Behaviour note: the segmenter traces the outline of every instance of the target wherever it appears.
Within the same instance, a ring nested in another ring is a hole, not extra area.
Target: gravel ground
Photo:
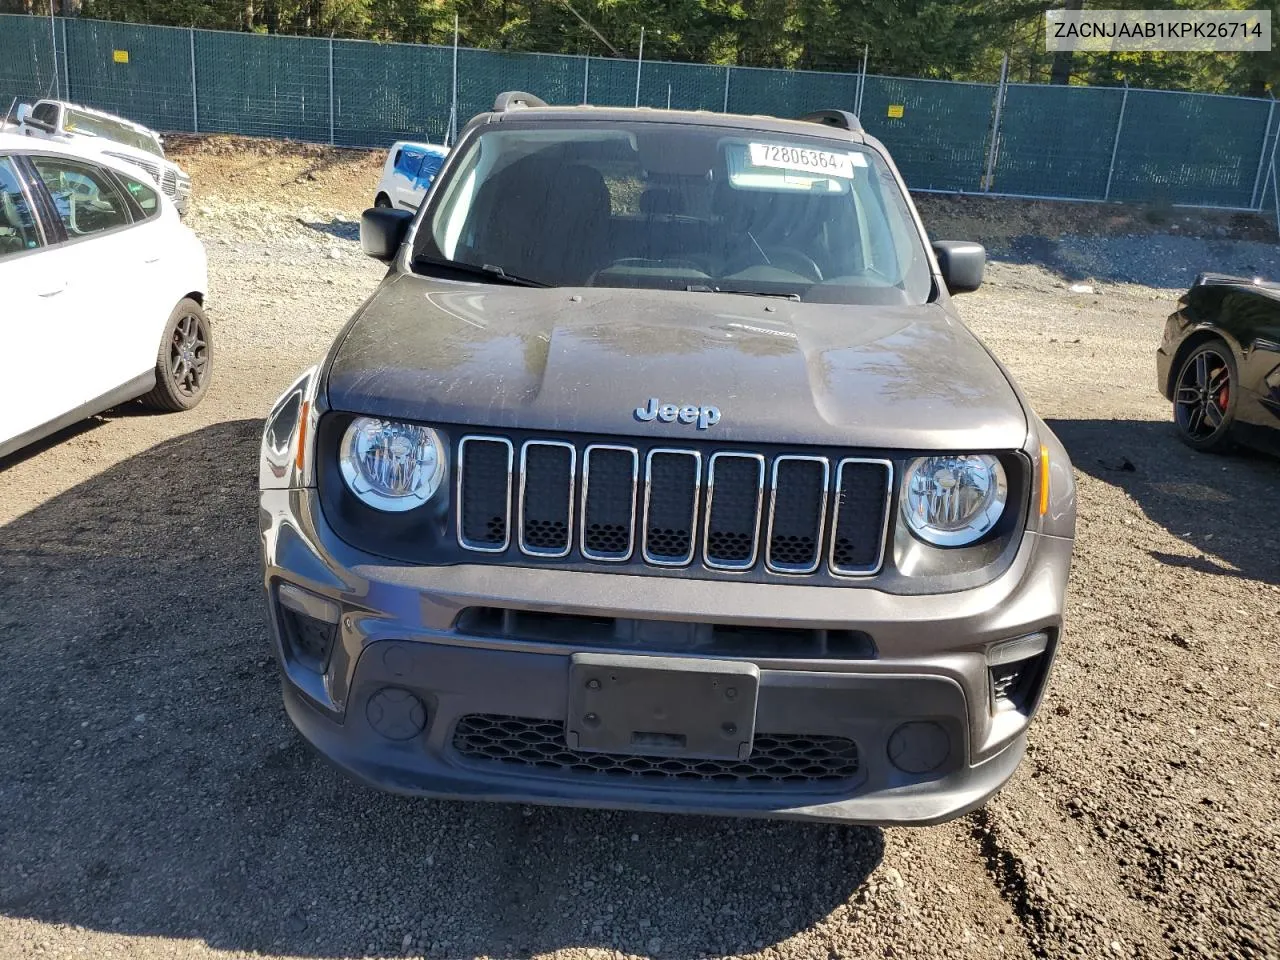
[[[908,831],[417,801],[381,795],[345,781],[306,751],[284,718],[257,585],[255,461],[261,414],[297,371],[314,360],[380,275],[355,244],[355,215],[372,191],[379,158],[301,148],[282,151],[216,142],[185,156],[199,189],[191,222],[208,246],[216,356],[214,388],[195,412],[161,417],[121,408],[0,464],[0,644],[0,956],[185,957],[527,956],[996,957],[1280,957],[1280,697],[1272,665],[1280,654],[1280,465],[1261,456],[1199,457],[1177,444],[1153,384],[1152,350],[1177,291],[1201,267],[1280,275],[1274,245],[1209,234],[1076,235],[1052,228],[998,243],[986,287],[961,301],[962,314],[1008,365],[1072,452],[1080,483],[1080,520],[1066,640],[1023,767],[985,810],[942,827]]]

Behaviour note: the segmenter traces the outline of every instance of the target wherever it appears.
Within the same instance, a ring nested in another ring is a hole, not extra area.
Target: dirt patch
[[[267,197],[283,205],[292,203],[334,207],[357,211],[371,205],[386,151],[335,148],[323,145],[222,135],[199,136],[171,135],[165,139],[166,152],[192,176],[194,204],[209,196],[244,196]]]
[[[1195,237],[1275,242],[1278,236],[1274,219],[1252,213],[1178,208],[1162,205],[1044,201],[966,195],[918,194],[912,195],[931,236],[937,239],[970,239],[989,245],[999,245],[1019,236],[1033,236],[1051,239],[1065,237],[1180,235]]]

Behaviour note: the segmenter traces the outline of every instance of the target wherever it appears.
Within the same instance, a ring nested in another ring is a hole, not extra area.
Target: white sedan
[[[138,398],[155,409],[180,412],[196,405],[208,389],[212,354],[211,327],[204,311],[207,275],[205,249],[144,170],[94,151],[0,132],[0,457],[101,410]]]

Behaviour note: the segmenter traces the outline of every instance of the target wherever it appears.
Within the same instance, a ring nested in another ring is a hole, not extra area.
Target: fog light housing
[[[334,643],[342,610],[336,602],[309,592],[291,584],[280,584],[276,590],[280,628],[286,656],[290,661],[316,673],[324,673]]]
[[[898,769],[911,775],[921,775],[935,771],[945,762],[950,753],[950,739],[942,726],[932,721],[912,721],[899,725],[890,736],[887,749],[889,760]]]
[[[1049,644],[1048,633],[1039,632],[1030,635],[996,643],[987,650],[987,658],[991,707],[993,712],[1015,710],[1026,712],[1032,702],[1042,674],[1045,657]]]
[[[402,688],[389,686],[380,689],[370,697],[366,705],[366,718],[373,729],[387,739],[398,741],[409,740],[423,732],[427,722],[427,709],[421,699],[411,692]]]

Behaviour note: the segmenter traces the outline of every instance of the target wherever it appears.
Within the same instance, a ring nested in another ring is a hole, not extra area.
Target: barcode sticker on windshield
[[[751,165],[758,167],[764,167],[821,174],[848,179],[853,177],[852,163],[849,154],[773,144],[749,143]]]

